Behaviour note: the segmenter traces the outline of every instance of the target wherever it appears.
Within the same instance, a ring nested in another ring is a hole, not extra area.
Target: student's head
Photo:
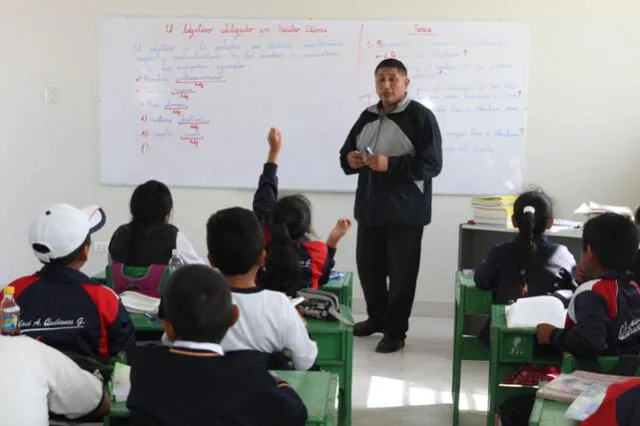
[[[402,101],[407,91],[407,88],[410,82],[405,65],[400,61],[396,59],[385,59],[378,64],[375,70],[376,93],[384,106],[392,106]]]
[[[209,259],[212,265],[216,267],[226,276],[236,276],[256,273],[258,268],[264,264],[264,232],[256,216],[252,211],[237,207],[220,210],[210,217],[207,223],[207,245]]]
[[[636,209],[635,213],[634,218],[636,225],[640,226],[640,206]]]
[[[298,258],[298,240],[311,230],[311,206],[309,200],[300,194],[281,197],[274,207],[269,223],[271,238],[268,247],[265,272],[263,279],[263,286],[270,289],[283,292],[292,297],[296,295],[300,278],[300,268]]]
[[[528,268],[535,257],[537,249],[536,238],[543,234],[546,229],[550,228],[553,224],[554,213],[551,199],[541,190],[533,190],[522,193],[517,199],[514,204],[514,212],[512,218],[513,225],[518,229],[519,236],[518,243],[519,274],[520,280],[521,296],[526,296],[527,292],[527,282]]]
[[[173,207],[173,201],[171,193],[169,189],[164,183],[154,180],[150,180],[136,187],[131,197],[130,204],[130,210],[132,217],[132,222],[144,224],[157,223],[164,223],[169,221]]]
[[[106,217],[103,210],[97,206],[90,206],[81,210],[68,204],[60,203],[45,208],[40,215],[31,225],[29,231],[29,241],[36,258],[44,264],[67,266],[78,270],[87,262],[91,240],[90,235],[103,227],[106,222]]]
[[[222,275],[209,266],[201,265],[186,265],[175,271],[170,277],[164,297],[165,318],[164,322],[165,330],[170,341],[180,340],[213,343],[220,343],[227,331],[238,318],[238,312],[232,301],[229,286]]]
[[[637,252],[640,238],[638,228],[630,217],[613,213],[604,213],[587,221],[583,229],[583,255],[582,264],[587,276],[597,277],[607,272],[620,272],[628,270],[632,264]]]

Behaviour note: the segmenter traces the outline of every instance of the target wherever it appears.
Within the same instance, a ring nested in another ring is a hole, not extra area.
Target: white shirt
[[[183,261],[187,264],[205,264],[205,261],[199,257],[191,243],[187,240],[186,236],[179,230],[176,236],[176,248]]]
[[[2,370],[0,374],[0,425],[48,426],[48,410],[58,414],[62,414],[73,419],[90,413],[100,405],[103,397],[103,383],[88,372],[83,370],[72,360],[57,350],[26,336],[12,337],[0,335],[0,360],[2,360]]]
[[[310,339],[304,322],[288,297],[282,293],[258,288],[242,289],[232,289],[232,295],[233,303],[239,307],[239,319],[228,331],[221,343],[224,350],[228,352],[239,350],[255,350],[266,353],[272,353],[288,349],[292,352],[292,359],[296,370],[306,370],[312,367],[317,355],[317,344]]]

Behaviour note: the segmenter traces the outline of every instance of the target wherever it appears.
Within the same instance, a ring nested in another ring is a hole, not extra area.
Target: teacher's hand
[[[386,172],[388,169],[388,157],[383,154],[375,154],[368,156],[366,164],[373,170],[380,172]]]
[[[352,151],[348,153],[347,159],[349,166],[353,169],[358,169],[364,167],[366,163],[365,162],[365,158],[363,154],[361,152],[357,151]]]

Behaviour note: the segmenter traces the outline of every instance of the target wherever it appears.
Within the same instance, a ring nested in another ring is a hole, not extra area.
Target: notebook
[[[519,299],[514,303],[506,308],[507,328],[535,328],[538,324],[545,323],[551,324],[559,328],[563,328],[565,324],[566,310],[563,303],[557,298],[553,296],[533,296]]]

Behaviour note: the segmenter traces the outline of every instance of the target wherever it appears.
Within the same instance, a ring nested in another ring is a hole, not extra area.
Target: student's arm
[[[310,339],[305,325],[297,310],[291,303],[287,297],[283,295],[283,301],[282,310],[285,320],[285,326],[280,330],[282,339],[282,349],[286,348],[291,350],[293,363],[296,370],[307,370],[312,367],[317,356],[317,343]]]
[[[108,324],[107,332],[108,350],[110,356],[115,356],[124,351],[131,351],[135,346],[135,330],[130,316],[116,295],[116,300],[111,302],[111,310],[115,313],[112,317],[112,319]]]
[[[475,270],[474,277],[475,284],[478,289],[488,291],[497,289],[498,273],[498,258],[496,248],[491,248],[488,253],[487,256],[483,261],[480,267]]]
[[[598,293],[589,290],[581,292],[574,297],[573,304],[576,320],[576,325],[573,330],[557,328],[551,331],[550,340],[550,344],[566,352],[571,352],[574,356],[581,357],[590,357],[597,356],[603,353],[608,347],[606,339],[606,325],[609,321],[608,310],[605,298]]]
[[[438,124],[434,115],[429,109],[416,115],[415,124],[418,136],[414,142],[415,150],[415,155],[390,156],[388,159],[388,173],[394,176],[419,181],[438,176],[442,169],[442,140]]]
[[[267,161],[263,167],[263,171],[259,179],[258,187],[254,195],[253,204],[253,210],[265,227],[268,219],[276,203],[278,196],[277,160],[281,147],[281,135],[279,130],[272,128],[268,135],[269,151]]]
[[[326,257],[323,269],[323,273],[319,279],[319,285],[324,285],[329,281],[331,272],[336,264],[334,259],[337,249],[333,247],[328,246],[327,257]]]
[[[110,400],[103,383],[90,373],[81,369],[75,362],[60,352],[43,344],[41,349],[43,357],[48,366],[47,369],[50,373],[48,400],[49,410],[57,414],[64,415],[72,419],[89,415],[96,418],[101,417],[108,413],[110,409]]]
[[[295,390],[286,383],[278,378],[276,378],[277,386],[271,389],[266,395],[261,404],[265,407],[268,412],[265,416],[265,424],[277,426],[305,426],[308,416],[306,406]]]
[[[192,245],[187,239],[185,235],[179,230],[176,237],[176,248],[183,261],[187,264],[205,264],[204,260],[198,255]]]

